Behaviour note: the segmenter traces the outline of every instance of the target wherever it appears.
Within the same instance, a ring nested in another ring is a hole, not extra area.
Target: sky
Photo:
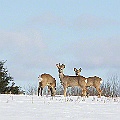
[[[120,76],[120,12],[120,0],[59,0],[61,1],[55,0],[0,0],[0,52],[0,60],[7,60],[4,67],[7,67],[8,71],[14,78],[15,83],[21,86],[34,85],[38,85],[38,76],[44,73],[48,73],[55,77],[58,83],[60,82],[58,75],[58,71],[56,65],[58,63],[65,64],[64,75],[75,75],[73,68],[82,68],[81,75],[88,77],[96,75],[100,77],[104,80],[106,80],[111,76],[115,75]]]

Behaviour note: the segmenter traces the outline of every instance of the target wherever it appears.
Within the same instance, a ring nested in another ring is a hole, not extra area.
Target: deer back
[[[86,85],[86,81],[85,83],[86,78],[82,76],[64,76],[62,82],[64,84],[71,87],[78,86],[82,87]]]
[[[76,76],[64,76],[62,82],[63,84],[67,84],[67,86],[72,86],[70,87],[75,86],[79,86],[78,79],[78,77]]]
[[[49,74],[42,74],[41,76],[41,80],[42,84],[51,85],[56,84],[56,82],[55,78],[54,78]]]
[[[87,81],[87,86],[96,86],[94,87],[100,86],[102,79],[96,76],[92,77],[88,77],[87,79],[88,83]]]

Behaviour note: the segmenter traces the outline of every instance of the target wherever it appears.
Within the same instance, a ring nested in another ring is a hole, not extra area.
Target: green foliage
[[[7,87],[10,82],[13,81],[13,76],[12,78],[9,74],[8,76],[8,72],[7,68],[4,68],[5,61],[4,63],[4,61],[0,61],[0,93],[4,93],[9,90],[8,89]]]
[[[20,88],[17,86],[11,88],[11,93],[14,94],[19,94]]]
[[[4,67],[4,65],[6,61],[0,61],[0,94],[10,93],[11,91],[12,94],[16,94],[20,93],[20,87],[16,86],[14,86],[15,84],[13,81],[13,77],[10,76],[10,74],[8,74],[8,72],[7,68]],[[11,86],[9,85],[12,84]]]

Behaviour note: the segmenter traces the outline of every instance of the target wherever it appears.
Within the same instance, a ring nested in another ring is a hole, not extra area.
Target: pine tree
[[[8,74],[8,72],[7,68],[4,68],[4,65],[6,61],[0,61],[0,93],[4,93],[8,91],[8,85],[12,80],[13,82],[13,77],[10,76],[10,74]]]
[[[4,67],[4,65],[6,61],[0,61],[0,94],[10,93],[11,92],[13,94],[17,94],[21,93],[20,88],[21,87],[15,86],[14,87],[15,83],[12,76],[11,77],[9,73],[8,75],[8,71],[7,68]]]

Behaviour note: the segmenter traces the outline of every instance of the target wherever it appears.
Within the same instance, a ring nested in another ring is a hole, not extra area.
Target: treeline
[[[9,74],[7,68],[4,67],[4,63],[5,65],[6,61],[0,61],[0,94],[11,94],[9,93],[14,94],[20,94],[25,92],[23,91],[22,91],[20,86],[16,86],[14,80],[14,79],[10,74],[10,72]]]
[[[115,75],[114,75],[108,78],[106,82],[102,82],[104,83],[101,85],[102,90],[102,94],[106,96],[120,96],[120,79],[117,74]]]

